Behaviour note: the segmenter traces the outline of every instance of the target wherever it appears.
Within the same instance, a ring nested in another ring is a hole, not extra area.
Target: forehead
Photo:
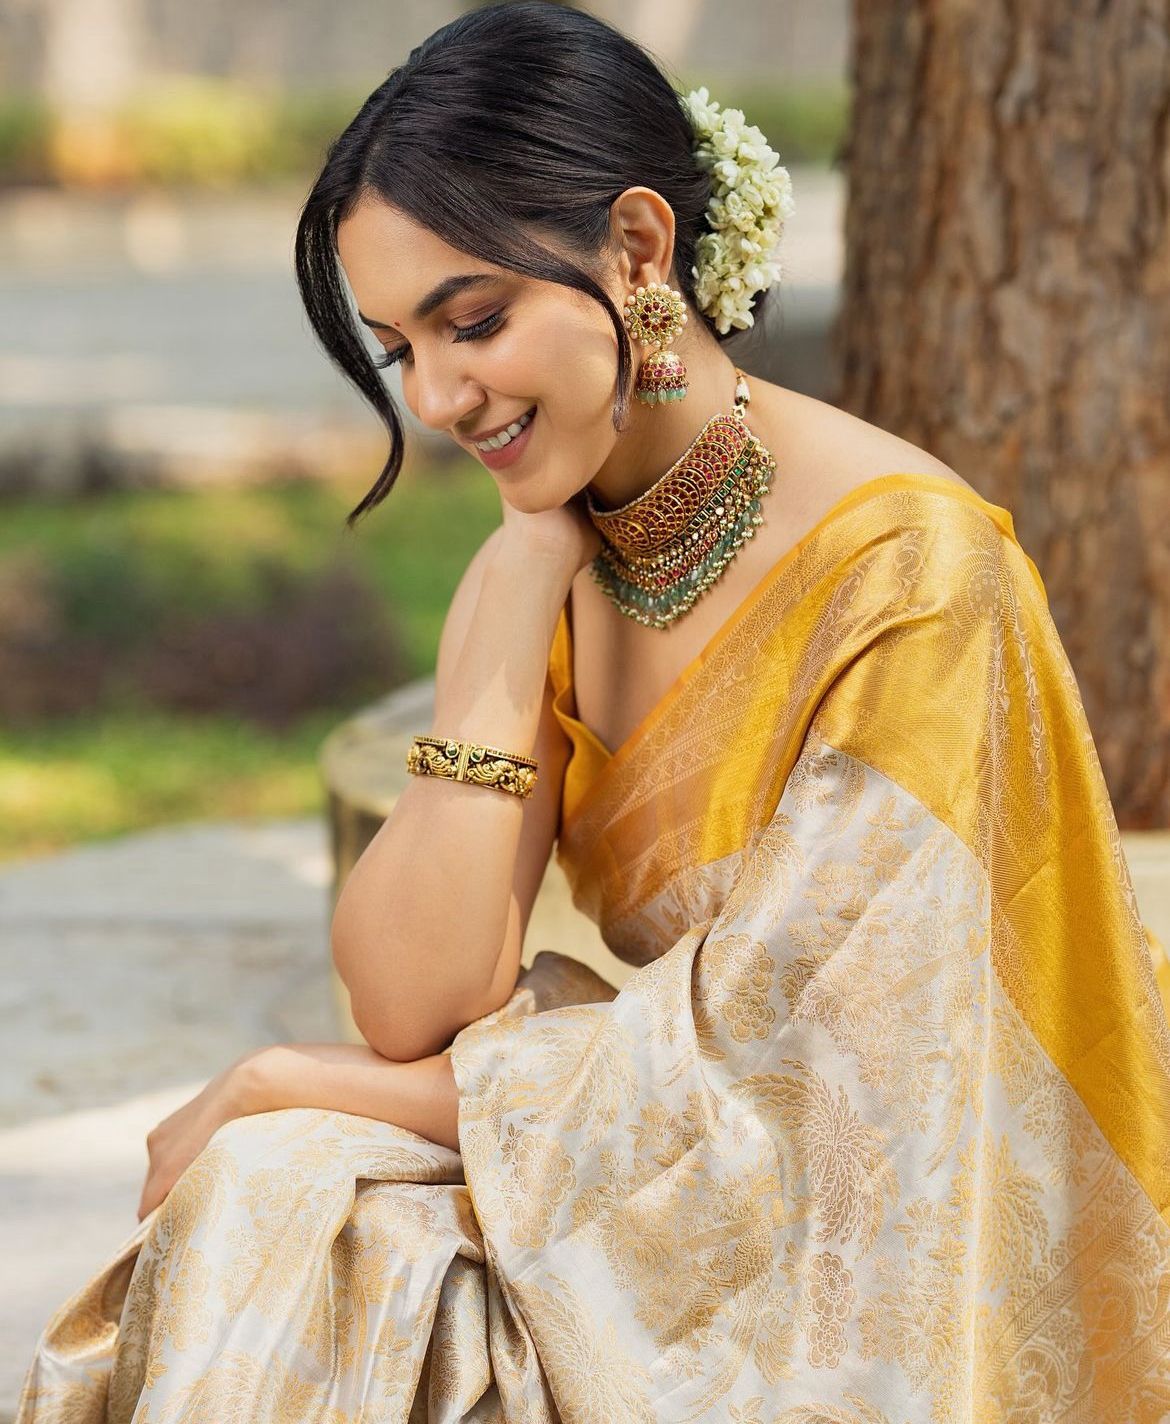
[[[495,267],[449,245],[436,234],[396,208],[379,200],[364,198],[337,227],[337,252],[360,309],[380,321],[406,322],[417,301],[441,280],[455,273],[477,272],[498,273]]]

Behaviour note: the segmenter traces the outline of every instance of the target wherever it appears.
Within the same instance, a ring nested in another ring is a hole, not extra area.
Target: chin
[[[530,485],[519,484],[506,488],[500,487],[501,499],[517,512],[529,514],[535,514],[559,508],[571,498],[573,492],[566,494],[534,484]]]

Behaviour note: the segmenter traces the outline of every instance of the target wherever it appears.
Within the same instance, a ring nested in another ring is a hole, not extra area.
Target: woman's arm
[[[458,1151],[458,1096],[449,1055],[441,1053],[409,1063],[388,1060],[366,1045],[326,1043],[281,1043],[260,1049],[245,1061],[242,1101],[246,1114],[290,1107],[314,1107],[343,1111],[392,1123],[442,1145]]]
[[[385,1057],[408,1063],[439,1051],[465,1026],[500,1005],[512,990],[518,969],[520,936],[509,931],[518,848],[526,801],[491,788],[421,776],[410,778],[392,810],[352,870],[339,897],[332,926],[333,958],[350,994],[353,1017],[365,1040]],[[461,643],[436,678],[435,734],[477,741],[521,754],[533,752],[544,698],[550,640],[580,561],[501,531],[487,552],[474,609],[461,612],[465,628]],[[510,943],[517,964],[500,964],[504,943]],[[547,781],[556,768],[541,764]]]
[[[449,1056],[441,1054],[405,1064],[383,1058],[368,1046],[333,1043],[293,1043],[268,1046],[249,1052],[211,1079],[195,1097],[172,1112],[147,1134],[148,1167],[137,1213],[140,1222],[164,1200],[171,1188],[220,1127],[237,1118],[285,1107],[321,1107],[390,1122],[446,1147],[458,1150],[458,1095]]]

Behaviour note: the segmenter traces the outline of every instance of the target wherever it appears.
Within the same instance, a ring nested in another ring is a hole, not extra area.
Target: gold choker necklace
[[[592,576],[622,613],[646,625],[663,629],[683,614],[714,584],[736,552],[764,520],[758,509],[776,466],[774,458],[743,422],[750,395],[743,372],[736,369],[737,382],[732,413],[712,416],[680,458],[644,493],[611,511],[598,508],[586,486],[588,515],[602,536],[602,548],[590,565]]]

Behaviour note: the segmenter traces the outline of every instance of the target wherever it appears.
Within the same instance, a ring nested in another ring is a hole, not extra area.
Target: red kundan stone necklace
[[[716,414],[703,427],[689,448],[649,489],[625,504],[610,510],[600,509],[586,488],[587,513],[602,536],[602,548],[590,565],[592,576],[622,613],[648,626],[664,628],[683,614],[714,584],[737,551],[763,521],[759,506],[776,467],[774,457],[744,423],[750,393],[743,372],[738,370],[732,414]]]

